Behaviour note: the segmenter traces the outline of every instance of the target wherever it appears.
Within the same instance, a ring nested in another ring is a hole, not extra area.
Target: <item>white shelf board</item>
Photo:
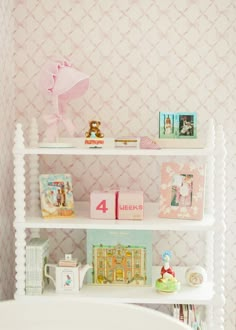
[[[38,299],[69,299],[88,300],[105,302],[130,303],[159,304],[174,304],[178,303],[185,304],[201,304],[206,305],[210,303],[213,297],[213,284],[209,282],[204,283],[201,287],[195,288],[191,287],[186,283],[184,278],[186,267],[173,267],[176,273],[176,277],[181,283],[181,288],[179,292],[173,293],[160,293],[155,288],[155,280],[160,277],[160,267],[154,266],[152,275],[153,281],[153,286],[137,287],[136,286],[130,287],[117,285],[111,286],[84,285],[82,289],[78,293],[66,294],[56,293],[55,288],[51,287],[45,289],[43,295],[37,296],[25,296],[17,297],[15,298]]]
[[[105,220],[91,219],[89,215],[89,202],[79,202],[75,204],[75,210],[76,216],[72,218],[57,218],[43,219],[39,211],[37,215],[26,215],[26,221],[14,223],[15,227],[34,228],[42,228],[73,229],[103,229],[150,230],[161,230],[165,231],[169,230],[174,231],[203,231],[211,229],[214,223],[214,216],[206,214],[202,220],[188,220],[176,219],[158,218],[158,203],[144,203],[144,220]]]
[[[25,148],[14,150],[14,153],[17,154],[22,153],[20,154],[37,155],[83,155],[100,156],[98,155],[107,156],[206,156],[210,154],[210,150],[208,148],[196,149],[157,149],[159,150],[151,149],[141,149],[132,147],[110,148],[29,148]]]

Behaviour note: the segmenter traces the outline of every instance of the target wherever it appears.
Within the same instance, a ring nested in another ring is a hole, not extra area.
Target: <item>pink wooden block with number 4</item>
[[[116,198],[117,192],[115,191],[92,191],[90,195],[90,217],[94,219],[116,219]]]

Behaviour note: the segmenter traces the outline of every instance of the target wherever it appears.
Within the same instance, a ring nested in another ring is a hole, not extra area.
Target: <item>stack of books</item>
[[[193,330],[206,330],[206,324],[205,322],[201,320],[201,314],[199,310],[197,310],[196,306],[192,304],[188,305],[184,304],[175,304],[173,307],[173,316],[183,322],[190,326]]]
[[[26,248],[26,294],[31,295],[35,295],[42,294],[47,281],[46,277],[44,275],[44,265],[48,262],[49,252],[49,240],[40,238],[33,238],[27,243]]]

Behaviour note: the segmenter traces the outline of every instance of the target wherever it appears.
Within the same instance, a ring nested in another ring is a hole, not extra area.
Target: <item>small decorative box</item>
[[[117,193],[118,192],[110,190],[112,191],[95,191],[91,192],[90,197],[90,217],[94,219],[116,219],[116,199]]]
[[[72,255],[70,254],[65,254],[65,258],[64,259],[60,259],[58,263],[58,266],[61,267],[77,267],[78,263],[78,259],[76,258],[72,258]]]
[[[115,141],[115,147],[133,147],[138,148],[139,146],[139,138],[135,137],[122,137],[120,138],[116,138]]]
[[[205,269],[203,267],[199,266],[193,266],[188,268],[187,269],[185,275],[186,280],[189,285],[193,287],[198,287],[205,283],[207,279],[207,273]]]
[[[143,218],[143,211],[144,207],[143,202],[143,192],[141,191],[120,191],[118,192],[117,201],[117,218],[120,220],[142,220]]]

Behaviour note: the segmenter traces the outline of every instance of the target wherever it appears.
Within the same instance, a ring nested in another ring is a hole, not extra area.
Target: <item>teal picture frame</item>
[[[177,113],[165,112],[160,112],[159,115],[159,138],[162,139],[196,139],[197,137],[197,114],[196,112],[190,113],[192,112],[181,112]]]

